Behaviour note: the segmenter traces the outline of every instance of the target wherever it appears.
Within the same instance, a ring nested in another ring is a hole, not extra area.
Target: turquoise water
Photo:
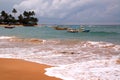
[[[61,31],[52,29],[54,28],[48,27],[43,27],[45,26],[41,27],[17,27],[13,29],[6,29],[2,27],[0,29],[0,36],[14,36],[24,38],[34,38],[49,39],[75,39],[86,40],[99,41],[103,41],[115,43],[120,43],[120,26],[102,26],[98,25],[96,26],[85,26],[85,28],[90,30],[90,32],[88,33],[83,32],[77,33],[69,33],[66,31]],[[73,26],[68,26],[73,28],[77,28],[80,26],[71,25]]]
[[[98,41],[102,41],[115,43],[120,44],[120,26],[112,25],[107,26],[105,25],[106,26],[101,25],[91,26],[88,25],[84,26],[85,28],[90,30],[91,31],[87,33],[85,32],[73,33],[69,33],[69,32],[62,30],[64,31],[60,30],[54,30],[53,28],[49,27],[43,27],[45,26],[41,27],[18,27],[11,29],[7,29],[3,27],[0,27],[0,36],[14,36],[22,38],[34,38],[49,39],[76,39],[83,40]],[[67,27],[78,28],[79,28],[79,25],[71,25],[69,26]]]

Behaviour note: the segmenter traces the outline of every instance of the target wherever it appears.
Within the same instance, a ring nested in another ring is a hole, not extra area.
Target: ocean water
[[[46,69],[46,73],[44,74],[51,76],[60,78],[64,80],[120,80],[120,30],[120,26],[116,25],[86,25],[84,26],[85,28],[90,30],[90,32],[88,32],[70,33],[65,30],[54,30],[51,26],[25,27],[18,27],[11,29],[7,29],[3,27],[0,27],[0,58],[11,58],[22,59],[34,62],[51,65],[56,67],[48,68]],[[68,25],[67,26],[68,27],[75,28],[79,28],[79,25]]]
[[[63,31],[53,30],[55,29],[48,27],[50,26],[46,27],[24,27],[20,28],[22,27],[17,27],[13,29],[9,30],[11,29],[0,28],[0,36],[14,36],[22,38],[33,38],[48,39],[76,39],[83,40],[98,41],[103,41],[108,42],[115,43],[119,44],[120,42],[120,26],[116,25],[104,26],[96,25],[98,26],[87,26],[86,24],[85,28],[91,30],[89,33],[68,33],[67,31]],[[72,26],[68,26],[66,27],[79,28],[79,25],[70,25]]]

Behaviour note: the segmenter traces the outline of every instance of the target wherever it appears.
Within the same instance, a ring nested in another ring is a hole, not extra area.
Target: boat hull
[[[16,27],[14,26],[5,26],[4,28],[12,29]]]

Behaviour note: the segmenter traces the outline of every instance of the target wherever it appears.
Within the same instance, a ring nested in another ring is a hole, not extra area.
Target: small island
[[[0,25],[17,25],[30,26],[34,26],[38,24],[38,20],[35,16],[34,18],[35,15],[35,12],[33,11],[25,11],[22,13],[20,13],[17,17],[16,15],[17,11],[15,8],[13,9],[11,14],[6,12],[7,11],[1,11],[0,14]]]

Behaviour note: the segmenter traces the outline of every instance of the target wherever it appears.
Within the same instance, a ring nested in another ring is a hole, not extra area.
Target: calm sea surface
[[[94,26],[86,26],[88,25],[84,26],[85,28],[90,30],[90,32],[88,33],[83,32],[75,33],[68,33],[67,31],[63,31],[55,30],[52,28],[46,26],[45,28],[45,26],[41,27],[17,27],[13,29],[6,29],[2,27],[0,27],[0,36],[14,36],[22,38],[34,38],[49,39],[76,39],[83,40],[98,41],[102,41],[115,43],[120,44],[120,26],[112,25],[107,26],[105,25],[106,26],[101,25],[100,27],[100,25]],[[79,28],[79,26],[77,25],[70,25],[72,26],[68,26],[66,27]]]

